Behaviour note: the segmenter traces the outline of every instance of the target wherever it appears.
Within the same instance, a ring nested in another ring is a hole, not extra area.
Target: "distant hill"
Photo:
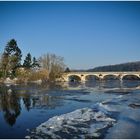
[[[132,62],[119,64],[113,65],[102,66],[96,67],[92,69],[86,70],[89,72],[95,72],[104,71],[102,72],[109,71],[140,71],[140,61],[135,61],[137,62]]]

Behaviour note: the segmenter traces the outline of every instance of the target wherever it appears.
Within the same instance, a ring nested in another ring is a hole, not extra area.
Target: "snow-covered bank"
[[[82,108],[69,113],[58,116],[56,116],[43,123],[37,127],[33,130],[30,131],[30,135],[25,137],[28,138],[41,138],[39,139],[46,138],[55,138],[53,139],[62,138],[102,138],[104,134],[108,129],[110,127],[115,123],[115,119],[111,118],[106,114],[100,111],[95,110],[90,108]]]

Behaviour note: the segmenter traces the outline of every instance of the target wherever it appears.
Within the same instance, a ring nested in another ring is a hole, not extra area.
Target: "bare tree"
[[[56,56],[55,54],[50,54],[48,53],[43,55],[39,58],[38,62],[39,61],[41,68],[46,69],[48,71],[49,75],[49,79],[50,81],[54,81],[57,79],[55,78],[60,78],[63,72],[64,72],[65,66],[64,62],[64,58],[60,56]]]

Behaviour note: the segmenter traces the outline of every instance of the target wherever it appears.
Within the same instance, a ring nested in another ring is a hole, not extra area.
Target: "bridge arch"
[[[108,74],[103,76],[103,80],[119,80],[120,79],[118,75],[114,74]]]
[[[68,81],[71,82],[80,82],[81,81],[81,77],[78,75],[74,74],[72,75],[68,75]]]
[[[140,76],[137,74],[127,74],[123,76],[122,75],[122,80],[140,80]]]
[[[100,76],[94,75],[93,75],[89,74],[91,75],[86,75],[85,77],[85,81],[93,81],[101,79],[98,77]]]

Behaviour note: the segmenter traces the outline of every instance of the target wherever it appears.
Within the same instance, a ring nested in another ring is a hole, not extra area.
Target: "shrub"
[[[27,81],[29,78],[31,74],[31,71],[27,69],[22,68],[18,68],[15,73],[16,77],[20,80],[23,81]]]
[[[38,70],[40,71],[32,72],[31,73],[29,77],[29,81],[33,81],[40,80],[40,79],[44,81],[48,79],[48,71],[46,70]]]

